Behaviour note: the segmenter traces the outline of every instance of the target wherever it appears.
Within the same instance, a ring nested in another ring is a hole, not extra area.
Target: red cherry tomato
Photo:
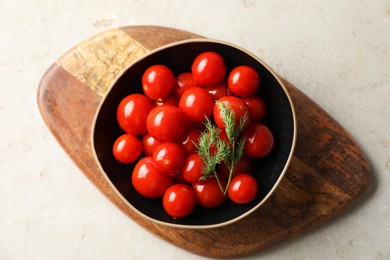
[[[146,70],[143,75],[142,80],[142,84],[143,90],[146,96],[155,101],[161,100],[169,94],[172,90],[174,86],[175,82],[175,78],[173,72],[169,68],[164,65],[153,65]]]
[[[146,121],[148,114],[154,106],[150,100],[146,96],[139,94],[131,94],[122,99],[118,106],[116,115],[119,126],[126,132],[135,135],[139,135],[145,133],[147,130],[146,125]]]
[[[208,94],[212,95],[215,100],[217,100],[223,97],[228,95],[228,93],[227,89],[228,89],[226,81],[222,81],[222,82],[212,86],[206,87],[204,88],[210,93]]]
[[[176,140],[180,138],[184,133],[186,129],[186,125],[187,119],[185,115],[182,110],[175,106],[167,105],[156,107],[151,110],[147,118],[147,129],[151,136],[157,140],[163,142],[171,142]]]
[[[213,112],[214,100],[210,94],[203,88],[197,87],[192,87],[194,88],[187,89],[182,95],[180,99],[179,104],[180,109],[184,112],[189,119],[194,122],[203,122],[207,116],[207,118],[211,116]]]
[[[252,175],[246,174],[239,174],[232,179],[228,189],[228,195],[230,199],[234,202],[238,204],[245,204],[251,202],[255,197],[258,191],[258,185],[256,179],[251,176]]]
[[[149,133],[146,133],[142,136],[141,141],[143,149],[143,154],[146,156],[152,156],[153,153],[156,147],[162,143],[162,142],[159,141],[153,138]]]
[[[171,93],[162,100],[158,101],[154,101],[155,106],[159,106],[168,105],[178,106],[179,100],[173,93]]]
[[[235,126],[239,126],[241,118],[246,114],[247,116],[247,120],[246,120],[244,125],[244,129],[248,127],[250,123],[250,118],[249,109],[245,102],[240,98],[232,96],[227,96],[220,98],[218,101],[222,103],[229,108],[232,109],[235,115]],[[219,108],[216,104],[213,111],[214,117],[214,118],[216,125],[220,128],[224,130],[225,130],[225,125]]]
[[[240,160],[234,165],[232,173],[232,177],[236,176],[243,173],[250,173],[250,172],[252,169],[253,163],[251,158],[247,156],[242,156]],[[223,163],[218,166],[218,173],[222,174],[222,176],[226,179],[228,179],[230,174],[230,172],[227,166]]]
[[[190,214],[193,210],[195,206],[195,196],[193,190],[188,185],[184,184],[174,184],[167,189],[164,194],[163,199],[163,206],[168,215],[169,215],[175,219],[182,218]]]
[[[202,177],[203,161],[199,155],[200,154],[194,153],[193,153],[186,158],[182,169],[181,174],[182,177],[186,182],[193,183],[197,182]]]
[[[200,87],[194,80],[193,76],[191,72],[186,72],[179,74],[176,78],[176,80],[175,85],[173,91],[174,95],[175,95],[180,98],[183,93],[188,89],[194,87]]]
[[[204,207],[213,208],[219,206],[225,201],[226,197],[221,190],[215,177],[213,177],[206,180],[202,180],[192,184],[193,189],[195,194],[196,202],[200,205]],[[226,182],[223,178],[219,178],[223,189],[226,187]]]
[[[197,151],[196,143],[197,145],[199,140],[201,133],[198,129],[194,128],[192,128],[187,130],[180,140],[180,143],[186,155],[194,153]]]
[[[248,105],[252,122],[259,122],[261,121],[265,118],[267,109],[265,101],[259,96],[251,96],[253,97],[242,98],[247,105]]]
[[[114,156],[119,162],[127,164],[136,161],[140,156],[142,152],[142,145],[140,141],[136,136],[129,134],[124,134],[120,136],[119,136],[114,143],[113,148],[113,152]]]
[[[173,177],[163,173],[157,170],[155,165],[151,157],[144,157],[139,160],[134,169],[132,175],[132,183],[136,191],[145,197],[150,198],[157,198],[162,196],[166,190],[173,182]]]
[[[172,176],[178,173],[181,169],[184,163],[184,152],[180,145],[170,142],[164,142],[156,147],[153,153],[152,157],[157,169],[161,172],[165,173]]]
[[[254,95],[259,87],[260,80],[258,74],[256,70],[249,66],[242,65],[235,68],[229,73],[228,80],[228,86],[232,93],[238,96],[243,97],[248,97]]]
[[[198,55],[193,62],[191,70],[196,83],[202,86],[211,86],[220,83],[224,79],[226,72],[226,67],[224,59],[218,53],[214,52],[205,52]]]
[[[244,149],[245,154],[253,158],[261,158],[269,154],[272,149],[274,145],[274,139],[272,133],[268,127],[260,123],[255,123],[250,126],[244,133],[246,140],[245,144]]]

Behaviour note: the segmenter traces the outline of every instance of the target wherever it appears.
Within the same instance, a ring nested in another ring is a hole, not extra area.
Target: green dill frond
[[[217,166],[222,163],[226,164],[230,172],[227,185],[225,188],[221,187],[220,182],[219,184],[222,192],[226,194],[232,175],[232,173],[234,166],[240,159],[243,155],[244,151],[245,139],[241,137],[239,141],[238,139],[248,119],[247,112],[240,120],[239,125],[236,124],[234,111],[224,103],[217,101],[216,104],[220,110],[221,116],[225,127],[225,131],[229,141],[225,141],[221,140],[220,135],[221,129],[212,123],[210,119],[206,118],[205,125],[206,129],[202,133],[199,139],[199,143],[196,145],[198,154],[202,159],[204,163],[204,166],[202,170],[202,175],[201,179],[204,180],[209,178],[215,176],[219,183],[218,176],[216,170]]]
[[[248,115],[247,111],[244,115],[244,116],[241,117],[240,122],[238,129],[237,133],[238,131],[238,133],[242,132],[242,131],[244,128],[245,124],[249,118]]]
[[[244,153],[245,141],[245,137],[243,137],[237,142],[236,153],[234,159],[234,164],[235,164],[240,160]]]
[[[216,104],[220,110],[220,114],[225,126],[225,131],[230,142],[230,143],[234,143],[235,131],[235,118],[234,111],[231,109],[225,104],[219,101],[217,101]]]

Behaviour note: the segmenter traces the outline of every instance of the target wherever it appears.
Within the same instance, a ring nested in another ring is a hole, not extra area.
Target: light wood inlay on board
[[[93,37],[76,47],[73,52],[70,52],[59,59],[57,62],[60,66],[86,85],[95,90],[98,95],[103,96],[111,85],[129,64],[143,56],[149,51],[144,46],[120,29],[113,29]]]

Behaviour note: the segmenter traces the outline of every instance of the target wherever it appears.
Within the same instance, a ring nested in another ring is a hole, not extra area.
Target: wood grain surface
[[[297,144],[291,164],[284,178],[270,199],[260,208],[252,214],[240,221],[220,228],[195,230],[168,227],[151,222],[139,216],[123,202],[111,188],[100,171],[93,157],[90,140],[90,132],[94,115],[103,95],[116,77],[133,61],[153,49],[168,43],[200,36],[187,32],[170,28],[151,26],[129,26],[131,27],[116,28],[99,34],[84,41],[59,58],[47,71],[40,84],[38,94],[38,104],[42,115],[48,127],[66,152],[95,186],[113,203],[133,220],[150,232],[175,245],[196,254],[217,258],[239,256],[255,252],[297,235],[307,228],[319,225],[339,212],[358,197],[370,183],[371,173],[367,160],[345,129],[332,118],[320,107],[295,87],[285,82],[295,106],[298,126]]]

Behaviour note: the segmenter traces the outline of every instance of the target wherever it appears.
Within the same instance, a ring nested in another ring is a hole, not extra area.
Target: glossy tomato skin
[[[251,122],[255,123],[256,122],[260,122],[265,118],[267,111],[267,107],[265,101],[259,96],[253,96],[246,98],[242,98],[249,108],[251,118]]]
[[[157,170],[155,165],[151,157],[143,157],[137,163],[133,170],[132,177],[132,183],[136,191],[146,198],[157,198],[162,196],[166,190],[173,182],[173,177],[163,173]]]
[[[243,65],[235,68],[229,73],[228,80],[228,86],[232,93],[238,96],[243,97],[249,97],[255,94],[259,87],[260,81],[259,75],[256,70],[249,66]]]
[[[146,96],[155,101],[163,100],[163,98],[167,96],[172,90],[174,87],[175,82],[175,78],[173,73],[167,66],[158,64],[149,67],[144,73],[142,77],[142,87],[144,92]]]
[[[174,184],[168,188],[164,194],[163,199],[163,206],[168,215],[169,215],[175,219],[183,218],[190,214],[193,210],[196,204],[194,192],[193,192],[192,188],[185,184]]]
[[[194,128],[191,128],[186,130],[185,134],[181,137],[180,142],[181,145],[186,155],[188,155],[196,152],[197,150],[196,144],[198,144],[199,139],[201,135],[201,133],[198,129]]]
[[[153,153],[152,157],[157,169],[161,172],[171,176],[176,175],[181,169],[184,163],[185,156],[183,150],[180,145],[176,143],[168,142],[164,142],[156,147]]]
[[[238,162],[234,165],[232,173],[232,177],[234,177],[240,174],[245,173],[250,173],[252,169],[253,165],[253,162],[251,157],[243,155]],[[228,179],[230,174],[230,172],[228,168],[225,163],[218,165],[218,173],[222,174],[222,176],[226,179]]]
[[[184,133],[186,129],[187,122],[187,118],[182,110],[175,106],[167,105],[155,107],[150,112],[147,118],[147,129],[151,136],[157,140],[163,142],[172,142],[178,140]]]
[[[194,87],[201,87],[195,81],[193,76],[191,72],[186,72],[179,74],[176,78],[175,85],[173,91],[174,95],[176,95],[179,99],[183,93],[188,89]]]
[[[122,130],[133,135],[139,135],[143,134],[147,131],[146,124],[146,120],[149,113],[154,107],[153,103],[144,95],[140,94],[131,94],[122,99],[118,106],[116,114],[117,119],[118,123]]]
[[[212,208],[219,206],[225,201],[226,197],[223,193],[219,186],[215,177],[213,177],[206,180],[202,180],[192,184],[192,188],[193,188],[195,194],[196,202],[203,207]],[[223,188],[227,187],[226,186],[226,181],[222,178],[220,178],[221,183]]]
[[[214,100],[210,94],[203,88],[197,87],[192,87],[194,88],[187,89],[182,95],[179,102],[179,107],[186,115],[191,121],[198,123],[205,121],[206,116],[208,119],[212,115],[214,106]]]
[[[224,79],[223,81],[217,84],[212,86],[206,87],[205,88],[214,99],[215,100],[217,100],[223,97],[228,95],[228,90],[227,83]]]
[[[244,132],[246,139],[244,150],[245,154],[253,158],[262,158],[270,153],[274,145],[274,140],[273,135],[270,129],[266,125],[259,123],[254,123]]]
[[[249,109],[246,103],[240,98],[233,96],[227,96],[220,98],[218,101],[234,111],[235,117],[235,124],[237,127],[240,123],[241,118],[246,114],[247,116],[247,120],[245,121],[244,128],[245,129],[249,126],[250,122],[250,114]],[[223,118],[222,120],[221,112],[216,103],[214,106],[213,113],[215,122],[218,127],[224,130],[225,130],[225,126]]]
[[[113,148],[113,153],[115,158],[120,162],[126,164],[132,163],[138,159],[142,153],[142,145],[140,140],[135,136],[131,134],[124,134],[120,136],[119,136],[114,143]]]
[[[255,197],[258,191],[258,185],[256,179],[250,175],[243,173],[245,174],[240,174],[236,176],[232,179],[230,184],[228,188],[228,195],[230,199],[234,202],[238,204],[245,204],[251,202]]]
[[[148,133],[146,133],[142,136],[141,140],[143,152],[144,156],[152,156],[153,153],[156,147],[162,143],[154,138]]]
[[[173,93],[171,93],[165,97],[161,100],[157,101],[154,101],[155,106],[159,106],[168,105],[178,106],[179,100]]]
[[[192,65],[191,70],[196,83],[202,86],[206,87],[214,85],[220,83],[224,79],[226,72],[226,67],[225,62],[222,56],[215,52],[205,52],[198,55],[195,59]]]
[[[194,183],[198,181],[202,176],[202,171],[204,163],[199,154],[195,153],[194,153],[186,157],[181,173],[182,179],[189,183]]]

